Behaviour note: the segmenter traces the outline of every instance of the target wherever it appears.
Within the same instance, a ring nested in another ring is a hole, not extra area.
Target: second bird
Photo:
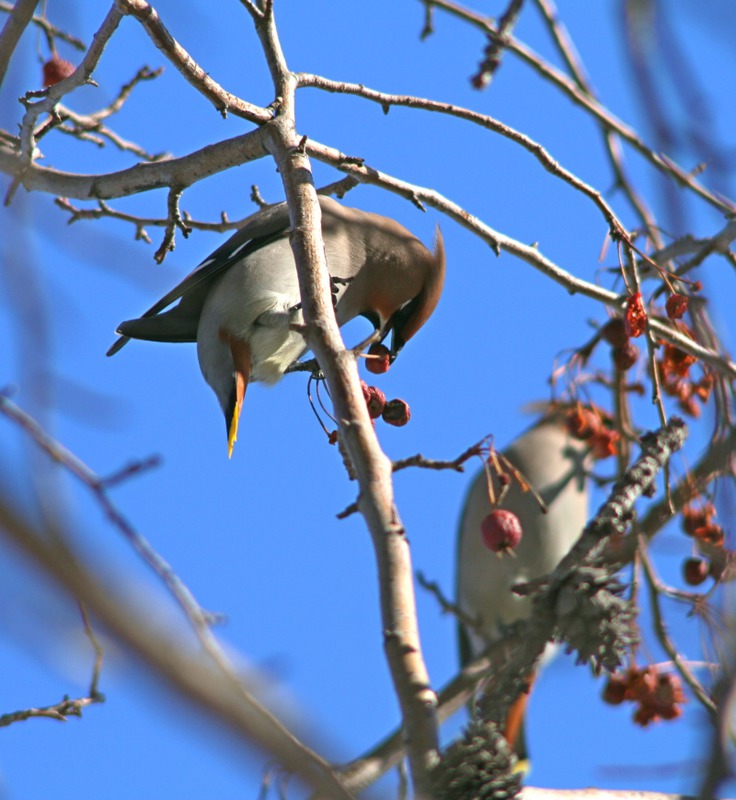
[[[456,598],[459,608],[478,623],[473,627],[458,625],[461,662],[465,664],[503,636],[505,627],[532,614],[532,600],[513,593],[513,585],[534,580],[552,572],[580,535],[588,517],[588,482],[586,476],[586,444],[569,436],[565,426],[565,412],[559,409],[551,409],[541,419],[512,443],[503,453],[531,484],[547,506],[545,514],[530,490],[523,492],[516,480],[512,480],[500,507],[512,511],[519,519],[523,533],[519,543],[512,553],[500,556],[483,546],[480,524],[492,511],[485,470],[478,474],[469,491],[461,518],[458,544]],[[521,694],[509,710],[504,733],[524,768],[528,758],[523,721],[528,694]],[[534,677],[530,675],[526,678],[530,688]]]
[[[122,322],[116,331],[122,336],[107,352],[112,356],[131,338],[165,342],[196,342],[201,373],[216,395],[225,416],[230,453],[237,434],[238,421],[249,381],[276,382],[307,349],[303,336],[292,328],[304,323],[294,256],[289,243],[290,219],[285,202],[254,213],[234,235],[208,257],[194,271],[139,318]],[[389,218],[344,206],[331,198],[319,197],[327,265],[333,284],[337,321],[340,326],[359,316],[367,317],[383,340],[392,331],[391,359],[428,319],[437,305],[444,284],[445,262],[442,238],[437,230],[434,254],[403,226]]]

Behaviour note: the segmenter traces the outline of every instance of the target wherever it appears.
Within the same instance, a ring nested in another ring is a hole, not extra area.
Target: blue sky
[[[132,225],[117,221],[67,223],[49,197],[20,192],[0,216],[5,281],[0,282],[0,386],[15,387],[14,401],[46,421],[54,434],[101,476],[155,453],[162,465],[114,490],[114,501],[190,586],[204,607],[226,614],[221,639],[273,680],[272,696],[299,719],[315,721],[324,753],[339,762],[355,758],[398,724],[398,713],[381,647],[375,568],[369,535],[357,515],[340,523],[334,515],[355,499],[355,490],[308,407],[304,375],[290,376],[274,388],[250,387],[233,458],[228,462],[223,420],[213,394],[200,377],[194,346],[133,343],[112,360],[104,357],[118,323],[143,311],[224,240],[219,234],[193,233],[158,267],[152,260],[162,232],[150,227],[154,245],[134,241]],[[378,384],[390,396],[404,397],[412,407],[412,423],[403,429],[379,425],[379,439],[389,456],[453,457],[488,433],[503,447],[529,423],[522,406],[549,395],[547,378],[563,352],[584,342],[605,312],[590,300],[569,296],[521,261],[494,255],[484,243],[433,211],[423,214],[402,199],[371,187],[358,187],[346,202],[395,217],[429,244],[438,222],[445,236],[448,262],[446,289],[435,315]],[[430,97],[485,112],[537,139],[562,164],[602,191],[628,225],[634,219],[613,186],[599,134],[589,118],[517,60],[508,56],[490,89],[479,94],[468,84],[485,46],[481,33],[437,11],[435,35],[421,43],[422,7],[408,2],[345,3],[276,1],[280,37],[290,68],[389,91]],[[0,731],[0,796],[11,798],[220,797],[256,796],[263,765],[186,707],[110,642],[100,685],[108,701],[66,724],[36,719]],[[460,121],[410,109],[383,110],[367,101],[306,90],[298,93],[298,130],[402,179],[437,190],[506,235],[532,244],[573,274],[612,288],[613,250],[600,257],[607,227],[595,208],[511,142]],[[531,703],[530,730],[534,785],[694,792],[706,733],[704,714],[690,701],[682,721],[641,730],[630,724],[631,708],[604,706],[597,697],[603,685],[566,657],[549,666]],[[74,605],[54,595],[36,571],[4,549],[0,604],[3,661],[0,712],[46,703],[85,691],[91,662]],[[251,19],[238,4],[165,0],[155,5],[170,30],[215,79],[234,93],[264,106],[274,98]],[[180,155],[249,129],[240,119],[222,119],[169,65],[160,79],[139,86],[112,126],[147,149]],[[406,470],[396,477],[396,499],[410,538],[415,566],[451,594],[454,578],[454,535],[469,475]],[[569,2],[559,5],[602,102],[652,140],[623,56],[619,2]],[[696,2],[682,2],[671,22],[713,111],[712,136],[727,143],[736,113],[723,75],[733,74],[734,13],[723,0],[701,15]],[[74,539],[98,568],[123,584],[156,614],[178,626],[165,593],[77,484],[54,472]],[[269,202],[284,196],[273,163],[263,159],[187,190],[182,204],[197,220],[251,214],[250,187],[255,183]],[[82,113],[106,104],[141,65],[166,65],[135,20],[126,19],[103,57],[96,82],[66,100]],[[433,684],[439,689],[457,670],[454,622],[419,590],[420,631]],[[43,461],[14,426],[0,418],[0,469],[4,485],[30,504]],[[56,134],[43,141],[45,164],[92,173],[125,168],[132,157]],[[26,36],[0,96],[2,126],[13,130],[17,97],[40,84],[36,34]],[[724,262],[716,262],[701,276],[728,343],[736,277]],[[57,1],[49,4],[49,17],[88,43],[107,9]],[[658,539],[652,551],[664,576],[675,584],[689,545],[676,530]],[[682,609],[667,607],[671,627],[686,656],[700,660],[701,629]],[[710,236],[724,225],[718,212],[686,197],[687,232]],[[660,182],[639,156],[627,153],[629,168],[650,204],[664,214]],[[516,34],[547,58],[558,60],[533,8],[528,8]],[[166,214],[164,192],[112,201],[114,208],[154,217]],[[708,417],[695,427],[686,457],[691,464],[710,436]],[[678,130],[689,131],[696,121],[682,106],[672,112]],[[702,157],[686,147],[671,154],[691,169]],[[636,408],[640,425],[655,425],[653,411],[643,400]],[[318,186],[341,177],[320,164],[313,165]],[[368,327],[355,323],[344,335],[357,342]],[[442,733],[448,741],[463,720],[460,714]],[[643,653],[662,660],[660,648],[650,643]],[[674,99],[661,74],[663,97]]]

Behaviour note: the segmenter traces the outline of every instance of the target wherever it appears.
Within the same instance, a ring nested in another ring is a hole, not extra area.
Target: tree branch
[[[34,13],[39,0],[19,0],[10,8],[3,7],[2,11],[9,11],[10,15],[7,19],[0,35],[0,85],[3,84],[10,60],[23,33],[34,17]]]
[[[280,101],[279,114],[264,131],[283,180],[292,223],[291,241],[296,261],[306,327],[306,337],[325,375],[339,425],[339,430],[361,488],[359,506],[370,530],[377,558],[385,652],[401,708],[415,793],[423,798],[430,795],[429,772],[438,759],[438,735],[435,715],[436,697],[431,688],[420,645],[413,585],[413,572],[407,538],[394,503],[390,463],[379,447],[359,385],[355,356],[345,348],[335,319],[320,227],[320,212],[307,155],[295,127],[294,96],[296,81],[287,69],[269,4],[256,25]]]
[[[575,83],[557,69],[546,62],[534,51],[513,37],[509,36],[506,43],[507,49],[515,54],[564,93],[576,104],[592,115],[604,129],[614,131],[658,170],[673,177],[679,185],[688,188],[712,206],[724,212],[732,214],[736,211],[736,206],[728,199],[717,196],[700,183],[687,171],[668,158],[654,151],[645,144],[632,128],[621,121],[604,106],[586,92],[580,90]],[[451,0],[421,0],[425,3],[441,9],[477,27],[486,33],[492,35],[497,34],[497,30],[488,18],[463,7]]]

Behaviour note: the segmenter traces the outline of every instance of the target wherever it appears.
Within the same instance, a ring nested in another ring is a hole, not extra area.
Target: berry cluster
[[[591,449],[591,454],[594,459],[599,460],[607,458],[616,454],[620,437],[617,431],[612,428],[610,417],[600,408],[591,404],[588,408],[579,404],[568,411],[566,419],[567,428],[571,436],[576,439],[587,442]]]
[[[705,403],[710,398],[714,382],[712,374],[704,370],[700,379],[696,381],[690,376],[690,368],[696,363],[697,359],[671,344],[664,344],[662,357],[656,361],[656,365],[662,390],[667,395],[677,398],[679,408],[685,413],[696,418],[700,416],[701,410],[697,402]],[[692,333],[681,323],[679,327],[682,332],[693,338]]]
[[[710,558],[696,557],[690,557],[683,562],[683,577],[686,583],[691,586],[697,586],[703,583],[709,576],[717,580],[721,579],[725,563],[731,555],[724,548],[725,535],[721,526],[714,521],[716,511],[713,503],[707,502],[700,505],[691,504],[685,507],[682,512],[682,524],[684,532],[695,540],[699,548],[707,553]]]
[[[382,417],[383,421],[394,426],[400,427],[407,424],[411,417],[409,405],[401,399],[386,400],[385,394],[376,386],[370,386],[361,380],[361,387],[371,419]]]
[[[682,715],[682,704],[686,701],[679,676],[669,672],[662,672],[655,664],[644,667],[633,666],[624,672],[610,677],[603,691],[603,700],[612,705],[618,705],[625,701],[630,701],[638,704],[633,717],[634,722],[644,727],[657,720],[674,720]]]
[[[639,355],[639,349],[630,340],[631,335],[629,331],[632,327],[621,317],[613,317],[601,330],[601,337],[611,345],[611,357],[618,370],[627,371],[637,362]]]

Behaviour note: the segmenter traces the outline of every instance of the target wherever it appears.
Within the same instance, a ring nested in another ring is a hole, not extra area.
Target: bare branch
[[[541,145],[522,133],[486,115],[454,105],[413,96],[388,94],[368,88],[361,84],[353,84],[334,81],[316,75],[301,73],[296,76],[300,87],[313,87],[328,91],[356,95],[380,104],[386,112],[391,105],[414,108],[450,115],[478,125],[501,135],[520,145],[534,156],[548,172],[561,179],[593,201],[601,212],[609,226],[613,238],[627,237],[623,225],[599,192],[559,164]]]
[[[108,497],[105,483],[75,456],[47,435],[33,419],[0,394],[0,411],[20,425],[49,456],[64,466],[90,489],[108,518],[162,579],[184,611],[208,660],[190,654],[166,632],[154,629],[147,617],[107,585],[101,588],[55,529],[52,535],[27,523],[0,496],[0,533],[27,555],[86,609],[93,613],[152,668],[158,671],[167,682],[235,732],[270,753],[314,786],[332,796],[346,800],[350,798],[325,761],[301,742],[270,713],[247,687],[244,678],[211,632],[211,616],[202,610],[191,593],[169,566],[132,527]],[[59,710],[55,707],[34,710],[28,716],[55,716]],[[93,698],[78,702],[83,705],[97,701]],[[17,711],[5,725],[17,721]]]
[[[20,169],[13,172],[19,177],[25,169],[29,168],[37,156],[35,135],[38,117],[44,113],[53,114],[55,107],[64,95],[89,82],[107,44],[119,25],[122,16],[114,2],[105,19],[93,38],[93,42],[81,62],[71,75],[39,93],[29,93],[23,101],[26,109],[21,125],[20,136]],[[32,101],[33,96],[40,96],[40,100]]]
[[[638,553],[646,579],[657,638],[683,680],[689,687],[715,723],[718,712],[715,703],[697,679],[685,660],[680,655],[667,632],[660,603],[661,586],[656,576],[645,544],[642,542]]]
[[[30,708],[0,715],[0,727],[6,727],[14,723],[34,718],[47,718],[65,722],[72,716],[81,717],[83,708],[93,704],[105,701],[101,694],[96,696],[82,697],[73,699],[66,697],[60,702],[47,706]]]
[[[576,84],[555,68],[546,62],[534,51],[513,37],[508,37],[506,44],[508,50],[518,56],[542,76],[558,88],[574,102],[592,115],[605,129],[613,131],[629,144],[657,169],[674,178],[679,185],[688,188],[711,205],[727,213],[734,213],[736,209],[732,202],[713,193],[700,183],[687,171],[671,160],[654,151],[645,144],[632,128],[625,124],[586,92],[581,91]],[[497,30],[486,17],[469,10],[450,0],[422,0],[430,4],[466,21],[482,30],[487,34],[497,34]]]
[[[45,16],[34,14],[31,21],[42,30],[50,41],[59,40],[63,41],[80,51],[84,51],[88,48],[85,43],[63,30],[57,27],[48,21]],[[10,13],[19,7],[19,3],[12,4],[4,0],[0,0],[0,11],[6,13]]]
[[[438,735],[435,715],[436,697],[431,687],[420,644],[413,584],[413,572],[407,538],[394,503],[390,464],[378,445],[360,389],[354,355],[345,349],[334,314],[320,228],[320,210],[312,181],[309,161],[302,145],[307,142],[296,133],[294,117],[294,92],[297,81],[288,73],[269,4],[264,7],[264,19],[255,23],[281,104],[280,114],[267,129],[269,145],[283,180],[292,222],[292,246],[296,260],[308,341],[326,377],[340,428],[340,433],[361,488],[360,509],[370,529],[378,565],[384,645],[395,689],[401,707],[415,792],[420,796],[430,796],[429,772],[438,760]]]
[[[171,632],[153,625],[149,615],[126,599],[107,582],[104,588],[82,565],[83,561],[57,536],[45,529],[34,527],[15,512],[4,498],[0,497],[0,535],[31,559],[68,594],[84,604],[114,635],[172,688],[249,745],[254,744],[327,796],[347,800],[352,799],[326,762],[302,743],[246,690],[243,675],[214,666],[173,638]]]
[[[247,134],[224,140],[181,157],[153,163],[138,164],[127,169],[107,174],[87,175],[68,173],[34,164],[26,167],[15,149],[4,142],[0,143],[0,171],[16,176],[25,189],[46,192],[58,196],[82,199],[107,199],[126,196],[160,188],[168,188],[174,185],[185,188],[205,178],[231,168],[265,156],[267,152],[263,145],[261,131],[257,130]]]
[[[209,100],[223,117],[232,114],[258,124],[268,122],[272,117],[272,112],[249,103],[224,90],[192,57],[171,35],[160,19],[154,8],[144,0],[116,0],[123,14],[131,15],[139,21],[155,45],[194,88]]]
[[[183,189],[172,186],[169,191],[167,204],[168,212],[166,227],[162,243],[154,256],[155,261],[159,264],[163,262],[167,253],[175,249],[175,235],[178,228],[182,233],[186,239],[192,231],[191,227],[186,224],[182,218],[179,206],[179,202]]]
[[[8,3],[3,3],[0,9],[10,13],[0,34],[0,85],[3,84],[8,65],[21,36],[34,17],[34,13],[39,0],[18,0],[13,6],[7,7]]]
[[[660,237],[653,215],[641,196],[636,192],[626,171],[619,137],[611,128],[602,127],[606,151],[613,170],[617,186],[621,188],[629,202],[640,218],[648,235],[657,247],[661,247]],[[549,28],[551,36],[571,75],[580,89],[592,98],[597,97],[576,48],[565,26],[559,19],[553,0],[534,0]]]

